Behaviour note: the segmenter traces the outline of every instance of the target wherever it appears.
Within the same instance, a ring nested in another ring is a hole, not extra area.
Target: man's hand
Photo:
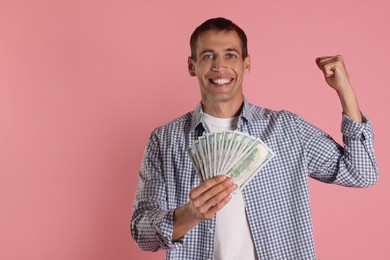
[[[216,212],[223,208],[231,198],[231,192],[237,188],[237,185],[233,183],[233,179],[222,175],[213,178],[205,181],[200,185],[192,190],[189,195],[190,199],[191,210],[192,210],[194,217],[200,220],[208,220],[212,218]]]
[[[330,56],[320,57],[315,60],[318,66],[323,72],[326,80],[329,86],[336,90],[337,92],[341,91],[345,88],[351,87],[349,80],[348,74],[345,66],[343,58],[340,54],[336,56]]]
[[[173,233],[172,240],[174,241],[185,235],[188,231],[198,224],[203,220],[209,220],[230,201],[232,195],[231,194],[238,186],[234,184],[232,179],[223,175],[221,175],[202,182],[199,186],[194,188],[189,194],[190,200],[188,203],[176,209],[174,213]]]
[[[335,56],[330,56],[320,57],[316,59],[316,63],[323,72],[327,83],[331,87],[336,91],[339,97],[342,107],[344,115],[345,114],[354,120],[358,122],[362,122],[362,118],[361,114],[355,94],[350,83],[348,74],[345,65],[343,57],[340,55]]]

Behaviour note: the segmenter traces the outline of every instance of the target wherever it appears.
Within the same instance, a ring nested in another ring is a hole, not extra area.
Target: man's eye
[[[238,56],[232,53],[228,53],[230,54],[227,54],[227,58],[235,58]]]
[[[204,55],[202,59],[205,60],[211,60],[215,57],[211,54],[207,54],[205,55]]]

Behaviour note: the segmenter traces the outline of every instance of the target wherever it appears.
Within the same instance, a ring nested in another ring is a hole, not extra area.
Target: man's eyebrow
[[[240,54],[240,51],[235,48],[229,48],[225,49],[225,52],[235,52],[239,54]],[[207,49],[203,50],[201,53],[200,51],[200,55],[202,55],[206,53],[214,53],[215,51],[211,49]]]
[[[214,51],[210,49],[206,49],[204,50],[199,54],[201,55],[205,53],[214,53]]]
[[[228,48],[224,50],[227,52],[236,52],[240,54],[240,53],[237,49],[233,48]]]

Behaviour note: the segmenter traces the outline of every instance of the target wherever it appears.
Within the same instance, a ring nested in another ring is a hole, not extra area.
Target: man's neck
[[[229,118],[237,116],[240,114],[243,106],[243,99],[239,100],[226,102],[202,102],[204,112],[214,117],[221,118]]]

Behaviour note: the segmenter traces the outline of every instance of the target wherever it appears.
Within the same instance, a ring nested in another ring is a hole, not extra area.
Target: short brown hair
[[[217,18],[213,18],[206,21],[196,28],[192,34],[190,39],[191,55],[191,59],[196,60],[196,42],[200,34],[206,31],[212,30],[223,31],[235,31],[238,35],[241,41],[242,57],[244,60],[248,56],[247,37],[244,31],[237,25],[230,20],[221,17]]]

